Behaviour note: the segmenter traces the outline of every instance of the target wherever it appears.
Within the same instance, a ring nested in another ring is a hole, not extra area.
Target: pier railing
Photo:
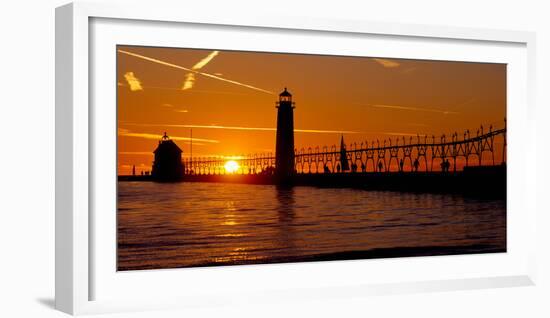
[[[438,137],[422,135],[392,138],[368,142],[345,144],[339,148],[335,145],[329,146],[295,149],[295,169],[297,174],[318,173],[396,172],[431,171],[458,171],[467,166],[492,165],[504,164],[506,160],[506,121],[503,128],[495,129],[492,125],[486,130],[482,125],[473,135],[468,129],[462,134],[454,133],[448,136],[442,135]],[[227,157],[210,157],[188,158],[184,159],[185,174],[215,175],[228,173],[225,167],[228,160],[236,161],[239,168],[231,173],[238,174],[273,174],[275,170],[275,157],[273,153],[255,154]],[[500,148],[494,146],[498,144]]]

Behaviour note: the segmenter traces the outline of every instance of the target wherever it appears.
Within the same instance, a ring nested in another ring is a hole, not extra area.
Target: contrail
[[[274,95],[276,93],[266,90],[250,85],[231,80],[214,75],[207,73],[202,72],[167,62],[153,58],[130,52],[118,49],[118,52],[138,58],[159,64],[170,67],[187,71],[192,73],[197,74],[214,79],[215,79],[236,85],[244,87],[269,94]]]
[[[193,66],[192,69],[195,70],[199,70],[208,64],[213,58],[219,54],[219,51],[212,51],[208,56],[204,58]],[[183,85],[182,90],[187,90],[193,88],[195,81],[195,74],[193,73],[187,73],[185,77],[185,81]]]
[[[208,64],[213,58],[219,54],[219,51],[213,51],[206,57],[197,63],[191,69],[198,70],[202,68]]]

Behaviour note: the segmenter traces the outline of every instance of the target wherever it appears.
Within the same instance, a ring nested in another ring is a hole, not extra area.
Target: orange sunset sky
[[[182,148],[184,157],[189,157],[191,128],[193,132],[193,157],[241,155],[245,154],[274,152],[275,144],[276,111],[275,103],[285,86],[292,93],[295,104],[295,148],[339,144],[342,133],[347,143],[388,139],[404,136],[451,134],[456,131],[461,136],[466,128],[474,133],[480,125],[502,127],[506,112],[506,64],[499,64],[312,55],[147,47],[117,46],[118,174],[130,174],[134,164],[137,172],[151,169],[154,150],[164,131]]]

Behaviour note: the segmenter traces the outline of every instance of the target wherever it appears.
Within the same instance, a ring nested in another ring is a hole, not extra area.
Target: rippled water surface
[[[283,189],[268,185],[223,184],[217,183],[180,183],[118,182],[118,268],[122,270],[241,264],[249,264],[311,260],[359,258],[369,251],[395,251],[387,255],[398,256],[402,248],[408,249],[406,256],[415,255],[415,248],[425,248],[417,255],[438,254],[436,247],[451,248],[455,252],[475,252],[503,251],[506,244],[506,208],[504,200],[478,200],[455,195],[421,194],[307,187]]]

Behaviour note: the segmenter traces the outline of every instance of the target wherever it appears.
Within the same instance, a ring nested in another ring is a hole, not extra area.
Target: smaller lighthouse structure
[[[165,132],[157,147],[154,152],[155,159],[154,160],[151,174],[154,179],[160,181],[177,181],[182,179],[184,174],[184,166],[182,162],[182,155],[183,151],[179,148],[173,140],[171,140]]]
[[[276,105],[277,111],[276,151],[275,174],[281,183],[289,181],[295,172],[294,126],[293,121],[293,111],[295,107],[292,96],[285,86],[284,91],[279,96],[279,100]]]

